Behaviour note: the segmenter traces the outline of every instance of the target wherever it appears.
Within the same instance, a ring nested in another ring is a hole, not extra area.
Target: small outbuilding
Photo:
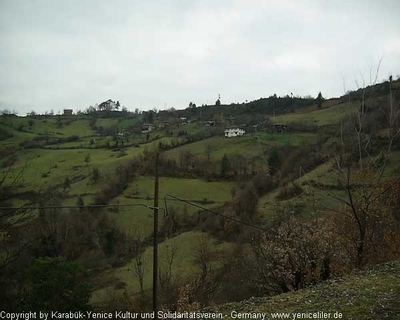
[[[232,137],[243,136],[245,134],[245,130],[238,127],[231,127],[233,128],[228,128],[224,130],[225,137]]]
[[[153,124],[145,123],[141,126],[141,132],[144,134],[148,133],[154,129],[156,127]]]
[[[287,130],[287,126],[283,124],[274,124],[274,128],[277,133],[279,133],[286,132]]]
[[[64,109],[63,111],[63,115],[66,116],[72,116],[73,114],[73,109]]]

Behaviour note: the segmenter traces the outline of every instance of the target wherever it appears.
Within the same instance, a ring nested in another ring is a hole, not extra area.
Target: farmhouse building
[[[165,128],[169,126],[171,124],[167,121],[162,121],[164,122],[159,123],[158,127],[161,128]]]
[[[64,109],[63,111],[63,115],[68,116],[72,116],[73,112],[73,109]]]
[[[125,129],[122,129],[118,131],[117,134],[119,137],[123,137],[128,135],[128,133],[129,132],[125,131]]]
[[[212,119],[205,121],[205,126],[215,126],[216,125],[216,121]]]
[[[142,123],[141,129],[142,131],[141,132],[145,134],[148,133],[154,129],[156,127],[153,124],[145,123],[143,125]]]
[[[225,129],[224,134],[225,132],[225,137],[232,137],[243,136],[245,134],[245,130],[238,127],[231,127],[233,128],[229,128]]]
[[[282,124],[274,124],[274,127],[277,133],[279,133],[286,132],[287,128],[287,126]]]

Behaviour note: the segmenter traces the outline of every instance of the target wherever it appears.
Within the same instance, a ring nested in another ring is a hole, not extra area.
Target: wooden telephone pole
[[[159,154],[157,151],[156,155],[155,166],[155,174],[154,197],[154,218],[153,241],[153,303],[154,319],[158,319],[157,313],[158,313],[157,299],[158,275],[158,241],[157,237],[158,231],[158,211],[159,185],[158,166],[159,158]]]

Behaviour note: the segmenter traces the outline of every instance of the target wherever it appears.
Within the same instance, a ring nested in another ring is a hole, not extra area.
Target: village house
[[[181,123],[182,125],[186,125],[187,123],[187,118],[185,117],[180,117]]]
[[[73,114],[73,109],[64,109],[63,111],[63,115],[68,116],[72,116]]]
[[[170,125],[168,121],[162,121],[164,122],[160,122],[158,126],[160,128],[165,128],[169,126]]]
[[[129,133],[124,129],[122,129],[117,132],[117,136],[122,137],[129,135]]]
[[[233,127],[229,128],[226,128],[224,132],[226,138],[227,137],[232,137],[243,136],[245,134],[245,130],[238,127]]]
[[[282,124],[275,124],[273,125],[276,132],[279,133],[286,132],[287,128],[287,126]]]
[[[142,124],[141,128],[141,132],[144,134],[148,133],[154,129],[156,127],[153,124],[145,123],[143,124]]]

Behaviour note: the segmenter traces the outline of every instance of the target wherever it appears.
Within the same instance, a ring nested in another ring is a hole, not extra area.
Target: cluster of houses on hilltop
[[[239,126],[230,126],[232,127],[227,127],[224,132],[225,137],[233,137],[242,136],[245,134],[245,130]],[[273,124],[272,127],[275,132],[279,134],[287,131],[287,125],[281,124]]]
[[[233,137],[242,136],[244,135],[246,131],[242,128],[244,126],[231,125],[227,127],[226,127],[224,131],[225,138],[226,137]],[[148,133],[156,128],[155,124],[145,123],[141,125],[141,132],[145,134]],[[283,124],[273,124],[272,126],[274,130],[278,133],[281,133],[286,131],[287,130],[287,126]],[[207,126],[214,126],[216,125],[216,121],[211,119],[211,120],[204,121],[204,125]],[[158,126],[159,129],[165,128],[169,126],[169,122],[161,122]],[[181,124],[185,125],[186,124],[191,122],[182,122]],[[183,119],[186,120],[186,118]]]
[[[224,136],[229,138],[234,137],[243,136],[246,132],[243,128],[244,126],[235,125],[235,117],[228,117],[221,120],[211,119],[203,121],[203,125],[208,127],[211,126],[218,126],[225,125]],[[157,128],[157,127],[161,129],[169,127],[170,123],[167,121],[163,121],[158,123],[158,127],[154,124],[150,123],[143,123],[141,126],[141,134],[147,134]],[[287,131],[287,126],[283,124],[273,124],[272,126],[275,132],[280,133]],[[178,125],[185,125],[191,123],[192,121],[185,117],[180,117],[179,120]],[[130,133],[124,129],[118,131],[117,135],[121,137],[128,135]],[[73,113],[73,109],[64,109],[64,115],[71,116]]]
[[[231,125],[225,128],[224,132],[224,136],[229,138],[234,137],[243,136],[246,132],[243,126],[233,125],[234,118],[230,118],[227,122]],[[170,126],[170,122],[165,121],[158,123],[157,127],[155,124],[147,123],[143,123],[141,126],[141,134],[145,134],[149,133],[158,127],[158,128],[162,129]],[[272,126],[276,133],[281,133],[287,131],[287,126],[282,124],[273,124]],[[217,124],[216,120],[211,119],[203,122],[204,126],[216,126]],[[185,125],[191,121],[186,118],[181,118],[181,125]],[[125,134],[120,134],[123,135]]]

